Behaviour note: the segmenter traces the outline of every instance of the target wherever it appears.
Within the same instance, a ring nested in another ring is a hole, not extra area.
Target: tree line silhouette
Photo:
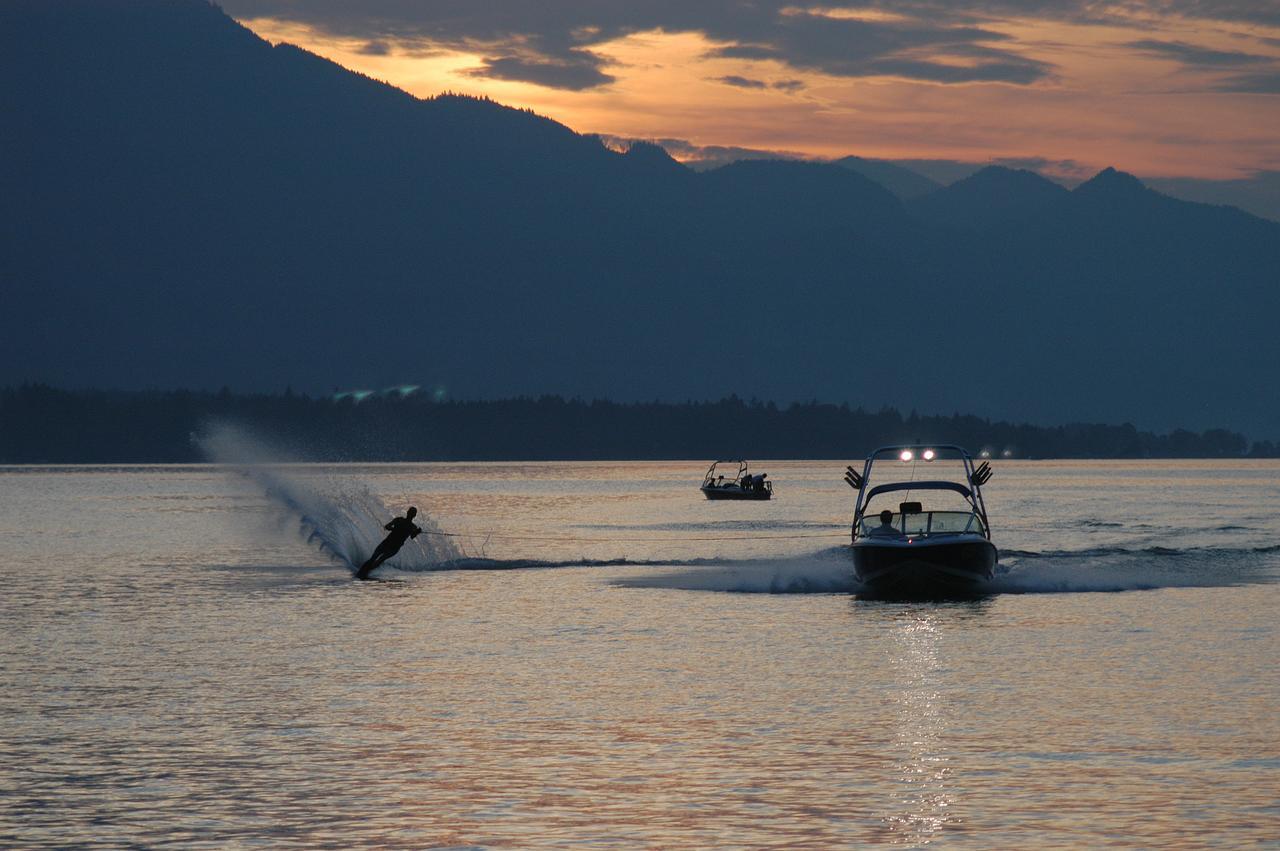
[[[0,463],[192,463],[206,460],[198,444],[199,434],[219,423],[237,424],[265,437],[299,460],[336,461],[590,460],[752,458],[856,458],[881,445],[904,442],[955,443],[1000,457],[1041,458],[1211,458],[1280,457],[1280,446],[1269,441],[1250,442],[1241,434],[1224,429],[1154,434],[1130,425],[1076,424],[1049,427],[993,421],[972,415],[905,415],[892,408],[870,411],[844,405],[810,402],[785,406],[733,396],[716,401],[621,403],[550,396],[483,401],[437,401],[425,395],[333,399],[293,393],[266,394],[190,391],[69,391],[38,383],[0,389]]]

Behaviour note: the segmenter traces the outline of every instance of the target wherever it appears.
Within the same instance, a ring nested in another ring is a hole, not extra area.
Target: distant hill
[[[201,0],[7,0],[0,13],[0,382],[45,381],[64,386],[306,388],[422,383],[468,398],[554,393],[625,400],[745,397],[848,400],[856,405],[967,411],[1042,422],[1129,421],[1143,428],[1230,426],[1262,440],[1280,436],[1280,398],[1265,389],[1280,379],[1280,345],[1269,320],[1280,307],[1280,225],[1227,208],[1174,201],[1110,170],[1070,192],[1037,186],[1019,173],[989,172],[903,204],[890,188],[844,165],[750,161],[697,174],[643,144],[620,154],[549,119],[483,100],[448,95],[423,101],[286,44],[273,47]]]
[[[1181,199],[1211,204],[1236,205],[1251,213],[1280,223],[1280,168],[1257,172],[1246,178],[1231,180],[1215,180],[1163,177],[1143,180],[1149,187]]]
[[[949,227],[980,230],[1006,224],[1039,212],[1064,197],[1068,190],[1030,171],[988,166],[970,176],[950,185],[913,199],[909,205],[910,211],[922,220]]]
[[[885,187],[901,200],[906,201],[925,195],[940,189],[942,185],[927,177],[909,169],[887,161],[867,159],[856,156],[847,156],[834,161],[835,164],[860,174]]]

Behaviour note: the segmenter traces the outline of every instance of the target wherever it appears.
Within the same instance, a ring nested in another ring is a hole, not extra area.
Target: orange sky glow
[[[557,88],[529,81],[482,76],[492,44],[433,43],[430,38],[382,40],[371,50],[371,37],[281,17],[241,16],[239,20],[267,40],[290,42],[423,98],[447,91],[484,96],[554,118],[577,131],[629,138],[685,140],[696,146],[732,146],[831,158],[852,154],[884,159],[941,159],[974,162],[1025,158],[1045,161],[1044,173],[1079,179],[1109,164],[1140,175],[1231,179],[1259,170],[1280,170],[1280,24],[1146,16],[1085,23],[1038,18],[998,17],[980,21],[1004,54],[1045,69],[1031,81],[938,82],[896,73],[839,74],[770,55],[753,55],[697,30],[648,29],[589,44],[590,52],[612,81],[584,88]],[[894,12],[805,10],[799,13],[893,23]],[[962,54],[925,57],[921,48],[901,52],[894,61],[924,58],[957,69],[972,61]],[[979,58],[989,45],[980,37],[971,49]]]

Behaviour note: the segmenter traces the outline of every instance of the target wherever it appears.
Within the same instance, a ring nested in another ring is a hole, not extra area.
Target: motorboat
[[[714,461],[706,473],[700,489],[708,500],[769,500],[772,496],[772,482],[767,481],[767,473],[750,474],[747,461],[740,459]],[[727,476],[723,473],[727,469],[737,471]]]
[[[868,595],[892,598],[940,598],[981,594],[992,579],[999,552],[990,539],[990,530],[981,488],[992,476],[989,462],[976,465],[967,451],[955,445],[925,446],[920,445],[883,446],[867,456],[861,472],[847,466],[845,481],[858,492],[851,533],[855,575]],[[913,494],[927,495],[929,505],[907,499]],[[916,475],[924,467],[927,477],[917,480]],[[935,474],[949,469],[945,478]]]

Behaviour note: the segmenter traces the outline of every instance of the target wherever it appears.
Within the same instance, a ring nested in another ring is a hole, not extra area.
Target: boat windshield
[[[914,537],[968,533],[985,534],[981,520],[976,513],[969,511],[925,511],[903,515],[897,511],[893,515],[892,525],[898,534]],[[874,513],[868,513],[860,522],[859,537],[890,537],[893,535],[881,525],[879,515]]]

